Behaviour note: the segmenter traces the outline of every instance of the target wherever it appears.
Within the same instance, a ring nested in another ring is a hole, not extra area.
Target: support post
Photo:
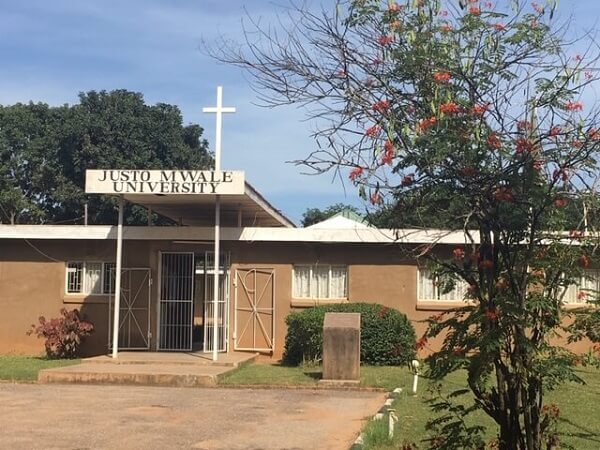
[[[87,226],[88,224],[88,203],[85,203],[84,206],[84,225]]]
[[[213,299],[213,353],[212,357],[213,361],[217,361],[218,354],[217,350],[218,344],[218,328],[217,324],[218,320],[218,307],[219,285],[220,247],[220,196],[217,194],[215,201],[215,211],[214,256],[214,276]]]
[[[121,281],[122,263],[122,245],[123,223],[123,217],[124,201],[123,196],[119,196],[119,207],[117,231],[117,243],[115,277],[115,295],[113,325],[112,358],[118,358],[118,340],[119,334],[120,312]]]

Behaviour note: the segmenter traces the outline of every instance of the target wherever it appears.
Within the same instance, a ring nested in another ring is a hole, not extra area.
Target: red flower
[[[363,167],[357,166],[351,171],[349,175],[349,179],[352,181],[354,181],[360,177],[363,173],[364,171]]]
[[[503,291],[507,289],[508,288],[508,284],[506,280],[503,278],[499,278],[495,285],[496,289],[500,290],[498,291]]]
[[[560,177],[563,182],[564,182],[568,181],[569,177],[567,170],[562,168],[558,168],[560,169],[555,169],[553,172],[553,180],[557,181]]]
[[[447,33],[451,32],[454,29],[452,25],[447,23],[446,24],[442,24],[440,28],[442,32]]]
[[[451,77],[450,73],[442,71],[438,71],[433,74],[433,77],[436,82],[442,84],[446,84],[450,82],[451,78]]]
[[[398,20],[394,20],[390,25],[390,28],[395,31],[401,29],[402,27],[402,22]]]
[[[586,255],[582,255],[578,260],[578,262],[579,266],[585,269],[589,267],[590,265],[590,258]]]
[[[494,263],[493,261],[488,259],[485,259],[480,262],[479,266],[484,269],[491,269],[494,267]]]
[[[488,137],[486,142],[488,146],[491,150],[497,150],[501,148],[502,144],[501,140],[499,138],[496,134],[492,132]]]
[[[588,138],[593,141],[596,141],[600,140],[600,131],[594,128],[591,128],[588,132]]]
[[[570,101],[566,103],[565,108],[568,111],[582,111],[583,109],[583,104],[581,101],[575,102]]]
[[[387,315],[388,315],[390,309],[388,307],[384,306],[382,306],[378,313],[379,318],[380,317],[384,317]]]
[[[544,13],[544,9],[542,6],[535,2],[531,2],[533,3],[531,4],[535,12],[539,14],[543,14]]]
[[[517,154],[519,154],[528,153],[532,151],[534,146],[532,142],[528,139],[524,138],[520,138],[515,142],[516,146],[516,150]]]
[[[504,24],[500,23],[496,23],[492,25],[495,30],[498,31],[504,31],[506,30],[506,26]]]
[[[410,174],[408,175],[407,175],[402,178],[401,185],[402,187],[406,187],[412,185],[414,182],[414,174]]]
[[[538,159],[537,159],[533,161],[533,168],[538,171],[540,171],[543,167],[543,161]]]
[[[583,291],[579,291],[577,295],[578,300],[585,300],[587,297],[587,293]]]
[[[495,198],[500,201],[511,202],[514,200],[514,195],[511,188],[506,186],[500,186],[495,190],[494,195]]]
[[[381,100],[374,104],[372,108],[374,112],[384,113],[385,112],[389,109],[390,104],[388,100]]]
[[[563,198],[558,198],[554,200],[554,206],[557,208],[564,208],[568,203],[567,199]]]
[[[477,6],[471,6],[469,9],[469,14],[476,16],[479,16],[481,13],[481,9]]]
[[[460,113],[461,109],[456,103],[452,102],[448,102],[441,105],[440,106],[440,112],[444,114],[455,114]]]
[[[526,120],[522,120],[517,122],[517,130],[520,131],[524,131],[532,129],[532,123]]]
[[[490,103],[486,103],[484,104],[477,104],[473,106],[471,112],[475,115],[483,115],[488,111],[490,107]]]
[[[379,192],[377,191],[376,191],[371,194],[370,199],[371,204],[376,205],[378,205],[382,203],[383,202],[383,198]]]
[[[387,164],[391,165],[395,154],[393,143],[389,140],[387,140],[384,145],[384,153],[382,159],[382,164]]]
[[[417,350],[421,350],[424,349],[427,344],[428,340],[428,339],[426,335],[423,335],[416,343],[416,348]]]
[[[559,136],[562,132],[562,128],[559,126],[554,126],[550,129],[549,134],[550,137],[555,137]]]
[[[388,11],[391,13],[395,13],[401,11],[402,7],[397,3],[393,3],[389,5]]]
[[[493,308],[491,309],[486,311],[485,314],[486,318],[490,320],[491,321],[495,321],[498,319],[499,315],[499,314],[495,308]]]
[[[578,239],[583,238],[585,234],[584,231],[578,230],[571,230],[569,231],[569,235],[571,238]]]
[[[394,40],[394,37],[389,35],[384,35],[380,37],[379,36],[378,43],[382,46],[387,46],[391,44]]]
[[[461,260],[464,258],[465,254],[465,253],[464,249],[458,247],[454,249],[452,253],[453,253],[453,258],[456,260]]]
[[[585,71],[584,74],[585,79],[589,81],[590,80],[592,80],[593,76],[592,72],[590,71]]]
[[[477,170],[474,167],[468,166],[466,167],[465,167],[460,170],[460,174],[465,177],[471,177],[477,174]]]
[[[437,123],[437,119],[435,116],[429,117],[431,118],[421,120],[417,125],[417,131],[420,132],[424,131],[433,126]]]
[[[374,125],[366,130],[365,134],[366,136],[374,138],[378,136],[381,132],[381,127],[377,126],[379,125]]]

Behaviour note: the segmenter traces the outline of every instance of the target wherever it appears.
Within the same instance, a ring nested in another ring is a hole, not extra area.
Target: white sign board
[[[164,170],[86,170],[86,181],[85,192],[103,194],[162,194],[185,195],[211,194],[226,195],[241,195],[245,192],[244,171],[238,171]]]

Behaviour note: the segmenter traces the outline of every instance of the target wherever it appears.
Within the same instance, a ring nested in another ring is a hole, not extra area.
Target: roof
[[[352,212],[354,217],[355,218],[351,218],[342,212],[341,212],[323,221],[319,222],[305,228],[312,229],[348,229],[369,228],[369,225],[364,222],[361,217],[357,214]]]
[[[159,214],[169,218],[180,224],[190,226],[214,226],[216,195],[207,194],[201,195],[175,195],[153,194],[125,194],[124,198],[129,202],[144,206]],[[270,227],[295,227],[294,223],[265,199],[253,186],[245,181],[245,192],[241,195],[220,195],[221,226],[237,226],[240,219],[243,226]]]
[[[350,229],[330,228],[247,227],[243,228],[225,227],[221,229],[221,240],[226,241],[259,242],[309,242],[335,244],[340,243],[375,244],[438,244],[461,245],[470,242],[464,232],[458,231],[407,229],[397,230],[378,229],[371,227]],[[116,239],[118,227],[109,225],[0,225],[0,239],[90,240],[109,240]],[[124,227],[123,236],[125,240],[159,240],[212,241],[214,237],[214,228],[208,227],[151,226],[153,227]],[[473,237],[478,240],[478,234],[474,233]]]

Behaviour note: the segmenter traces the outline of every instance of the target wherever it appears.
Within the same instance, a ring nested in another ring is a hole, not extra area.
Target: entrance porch
[[[221,355],[218,361],[212,361],[212,353],[196,352],[175,353],[155,352],[126,352],[119,352],[119,356],[116,360],[107,355],[93,357],[84,359],[80,364],[65,367],[41,370],[37,379],[41,383],[110,384],[185,387],[207,387],[216,386],[219,378],[241,366],[254,362],[259,354],[232,352]]]

